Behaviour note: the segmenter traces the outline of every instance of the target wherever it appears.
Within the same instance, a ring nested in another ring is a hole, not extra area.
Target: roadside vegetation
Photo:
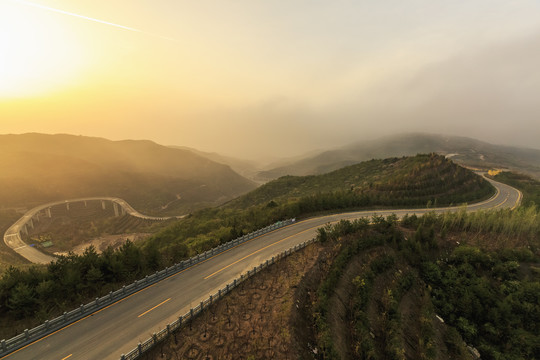
[[[294,344],[293,318],[295,314],[296,290],[306,272],[313,267],[325,247],[321,244],[315,243],[308,247],[290,255],[245,281],[219,301],[212,304],[199,316],[187,321],[181,330],[171,334],[170,339],[157,346],[146,355],[148,359],[218,359],[231,360],[254,359],[298,359]]]
[[[55,262],[46,266],[33,266],[28,270],[9,268],[0,276],[0,319],[4,330],[0,329],[0,338],[9,337],[23,330],[139,278],[237,237],[280,220],[295,217],[300,218],[322,213],[372,208],[441,206],[485,199],[493,194],[494,188],[480,177],[456,165],[442,156],[431,154],[412,157],[370,161],[316,177],[285,177],[271,182],[252,192],[218,208],[200,210],[160,231],[148,239],[136,245],[128,241],[117,249],[109,248],[99,255],[94,248],[90,248],[82,255],[73,254],[62,256]]]
[[[321,240],[332,241],[339,250],[317,288],[315,296],[305,302],[313,316],[316,330],[314,338],[325,359],[448,359],[472,358],[465,344],[476,348],[483,359],[531,359],[540,357],[540,242],[539,215],[535,207],[518,211],[508,211],[435,215],[431,214],[420,217],[406,217],[398,227],[393,220],[376,222],[370,229],[357,231],[358,225],[346,222],[321,230],[319,236]],[[333,321],[336,298],[343,304],[350,304],[342,312],[340,321]],[[531,224],[522,228],[515,226],[518,222]],[[502,227],[492,226],[494,220],[502,223]],[[343,329],[343,323],[351,325]]]
[[[540,206],[540,181],[526,175],[513,172],[502,172],[493,177],[494,180],[510,185],[522,191],[524,197],[523,200],[523,205],[528,206],[534,204]]]
[[[534,207],[517,211],[502,211],[468,214],[464,212],[440,215],[428,214],[422,217],[410,216],[398,222],[394,216],[341,222],[318,229],[318,242],[250,279],[244,288],[237,289],[157,347],[150,355],[150,359],[218,358],[231,359],[476,359],[476,353],[483,359],[540,359],[540,233],[537,224],[521,228],[513,227],[516,222],[530,223],[540,215]],[[500,227],[491,226],[495,215],[504,224]]]
[[[324,175],[299,177],[286,176],[268,183],[251,192],[220,207],[202,210],[159,232],[148,240],[146,244],[153,244],[169,253],[183,252],[186,244],[190,256],[277,221],[289,218],[300,218],[329,212],[379,208],[428,207],[454,205],[486,199],[493,195],[494,189],[487,181],[439,155],[430,154],[410,157],[373,160],[341,169]]]

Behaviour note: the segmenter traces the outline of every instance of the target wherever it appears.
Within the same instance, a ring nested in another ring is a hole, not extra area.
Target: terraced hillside
[[[334,243],[326,261],[312,271],[298,287],[304,296],[300,295],[301,318],[314,329],[310,336],[304,336],[301,329],[297,329],[299,338],[316,345],[326,359],[475,359],[479,353],[482,359],[531,359],[539,357],[540,285],[539,269],[540,259],[540,239],[538,235],[538,212],[533,208],[493,213],[429,215],[403,219],[401,228],[391,221],[379,221],[373,226],[341,223],[320,232],[322,239]],[[523,229],[511,228],[516,219],[529,225]],[[486,225],[493,220],[495,214],[501,227],[497,229]],[[304,342],[302,358],[310,358]]]

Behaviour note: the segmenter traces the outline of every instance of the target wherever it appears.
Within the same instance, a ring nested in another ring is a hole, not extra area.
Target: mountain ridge
[[[445,155],[455,154],[452,158],[457,162],[468,166],[488,168],[497,167],[502,167],[527,173],[540,179],[540,150],[500,145],[495,145],[475,139],[465,137],[420,133],[409,133],[409,134],[389,136],[377,139],[349,144],[337,149],[324,151],[318,154],[292,163],[292,164],[262,171],[257,174],[256,179],[260,181],[268,181],[286,175],[294,175],[298,176],[320,174],[371,159],[379,159],[398,156],[408,156],[433,152]]]
[[[175,202],[175,206],[168,206],[167,212],[189,212],[208,205],[215,205],[235,197],[254,188],[255,184],[232,170],[229,166],[215,162],[186,150],[172,149],[147,140],[130,140],[112,141],[108,139],[63,134],[51,135],[31,133],[19,135],[0,135],[0,165],[5,169],[0,176],[0,205],[5,206],[30,206],[44,202],[84,196],[101,196],[106,195],[122,197],[140,209],[156,214],[162,212],[161,206]]]

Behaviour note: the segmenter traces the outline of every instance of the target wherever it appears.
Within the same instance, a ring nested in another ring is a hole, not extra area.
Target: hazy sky
[[[469,0],[465,1],[414,0],[348,1],[291,0],[275,1],[91,0],[0,0],[0,133],[46,132],[79,134],[117,139],[150,139],[163,144],[188,146],[248,158],[260,156],[290,156],[318,148],[334,147],[359,140],[402,131],[420,131],[469,136],[496,143],[511,144],[540,148],[540,1]]]

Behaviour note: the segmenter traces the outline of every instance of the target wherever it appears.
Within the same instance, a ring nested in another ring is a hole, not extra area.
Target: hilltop
[[[321,174],[353,164],[372,159],[379,159],[398,156],[409,156],[421,153],[428,153],[433,152],[451,157],[455,161],[461,164],[474,167],[485,168],[501,167],[524,172],[540,179],[540,150],[496,145],[469,138],[463,137],[414,133],[386,137],[374,140],[354,143],[337,149],[326,151],[259,172],[256,178],[261,181],[268,181],[286,175],[308,175]]]
[[[478,176],[442,156],[431,153],[399,158],[395,157],[381,160],[372,160],[349,166],[320,175],[296,176],[285,176],[267,183],[229,203],[225,206],[240,208],[266,203],[272,201],[277,204],[301,199],[318,195],[338,192],[347,197],[363,201],[362,206],[417,206],[457,204],[473,200],[486,195],[490,193],[490,187]]]
[[[443,156],[432,154],[411,157],[374,160],[351,166],[322,175],[299,177],[288,176],[270,182],[219,207],[201,210],[167,227],[147,240],[146,246],[160,248],[163,253],[182,253],[195,254],[277,221],[295,217],[300,218],[327,212],[337,212],[376,208],[393,208],[456,205],[466,202],[474,202],[489,198],[494,192],[494,188],[480,176],[457,165]]]
[[[187,213],[203,207],[217,205],[255,188],[255,184],[235,172],[229,167],[215,162],[186,150],[169,148],[150,141],[129,140],[117,141],[82,136],[64,135],[48,135],[32,133],[20,135],[0,135],[0,203],[2,207],[30,207],[50,201],[89,196],[115,196],[125,199],[137,209],[154,214],[178,214]]]

